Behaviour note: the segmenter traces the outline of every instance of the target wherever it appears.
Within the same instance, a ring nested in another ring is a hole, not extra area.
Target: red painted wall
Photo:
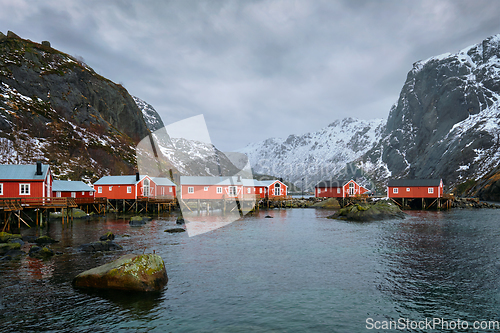
[[[75,194],[76,194],[75,198],[93,198],[94,196],[94,192],[88,191],[83,191],[85,192],[80,191],[76,191]],[[60,191],[60,197],[72,197],[71,195],[72,191]],[[54,196],[57,197],[58,193],[59,192],[54,192]]]
[[[171,198],[175,198],[176,194],[176,187],[174,186],[163,186],[157,185],[156,188],[156,196],[159,197]]]
[[[443,186],[441,185],[439,186],[427,186],[425,187],[421,186],[415,187],[417,186],[409,187],[388,187],[388,196],[391,198],[437,198],[443,196]],[[433,189],[433,193],[428,193],[430,187]],[[394,188],[398,188],[398,193],[394,193]]]
[[[268,187],[269,197],[270,198],[279,197],[283,197],[287,195],[287,189],[286,185],[279,181],[275,181]],[[275,194],[275,184],[278,183],[280,184],[280,193],[279,195]]]
[[[228,191],[229,185],[182,185],[182,199],[187,200],[191,199],[212,200],[220,200],[224,198],[229,198],[235,196],[229,196]],[[236,186],[237,196],[240,199],[243,192],[243,186]],[[222,193],[217,193],[217,187],[222,187]],[[189,187],[193,187],[194,193],[189,193]],[[207,191],[205,191],[205,187],[208,187]]]
[[[346,183],[343,187],[325,187],[315,188],[315,197],[325,197],[329,198],[331,197],[336,198],[349,197],[353,197],[361,195],[366,193],[369,190],[361,186],[352,180]],[[354,183],[354,190],[351,196],[349,189],[350,183]]]

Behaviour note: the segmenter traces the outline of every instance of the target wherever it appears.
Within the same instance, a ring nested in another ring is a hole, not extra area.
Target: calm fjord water
[[[449,320],[500,320],[500,210],[456,210],[445,212],[410,212],[408,219],[368,223],[355,223],[326,219],[329,211],[309,209],[284,209],[261,212],[206,234],[190,238],[185,234],[167,234],[164,230],[175,225],[175,217],[152,221],[140,228],[129,227],[126,220],[106,219],[74,222],[70,228],[54,222],[43,233],[59,240],[52,248],[63,253],[46,261],[28,258],[15,262],[0,262],[0,332],[324,332],[366,332],[366,318],[380,321],[404,318],[417,321],[437,317]],[[167,289],[159,295],[147,296],[113,292],[86,293],[72,288],[71,279],[82,271],[110,261],[126,253],[154,252],[162,256],[167,266],[169,281]],[[115,242],[125,247],[122,252],[93,255],[79,253],[76,249],[78,245],[96,240],[108,230],[118,235]],[[37,232],[32,229],[22,231],[28,234]],[[274,219],[263,218],[270,214]]]

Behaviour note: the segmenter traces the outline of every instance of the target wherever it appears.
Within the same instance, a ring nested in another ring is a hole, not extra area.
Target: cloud
[[[349,116],[362,118],[387,117],[391,106],[397,99],[407,74],[415,61],[446,52],[455,52],[500,31],[498,20],[500,9],[496,1],[427,0],[412,2],[382,0],[376,1],[284,0],[243,1],[231,0],[209,1],[78,1],[74,0],[37,2],[0,0],[0,31],[12,30],[23,37],[38,41],[50,40],[53,46],[69,54],[82,56],[97,72],[116,82],[122,82],[129,91],[151,104],[158,110],[166,124],[203,113],[213,142],[223,150],[236,149],[251,141],[262,140],[272,136],[286,137],[290,134],[316,130],[337,119]]]

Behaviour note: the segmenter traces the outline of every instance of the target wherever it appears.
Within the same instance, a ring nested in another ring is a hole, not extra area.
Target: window
[[[337,194],[340,194],[341,193],[340,188],[337,188]]]
[[[393,193],[396,194],[398,193],[398,188],[393,188]]]
[[[0,183],[0,195],[3,195],[3,185],[4,184]]]
[[[410,192],[410,188],[406,188],[406,192]]]
[[[172,192],[172,187],[169,187],[169,192]]]
[[[132,193],[132,187],[130,186],[127,187],[127,192],[128,194]]]
[[[111,193],[112,190],[112,186],[109,186],[109,190]]]
[[[209,189],[208,185],[207,187],[206,185],[204,188],[204,191],[208,191]]]
[[[71,192],[71,196],[72,198],[76,198],[76,192]]]
[[[429,194],[433,194],[434,192],[434,188],[430,187],[429,189],[428,187],[428,192]]]
[[[98,188],[98,193],[102,193],[102,188],[100,185]]]
[[[229,188],[229,195],[232,196],[236,196],[237,190],[236,191],[236,186],[231,186],[227,187]]]
[[[251,188],[248,188],[247,191],[248,194],[252,193],[251,192]]]
[[[83,197],[85,194],[85,192],[83,190],[81,194],[82,194]]]
[[[61,192],[59,191],[56,192],[56,197],[61,197]]]
[[[194,193],[194,187],[188,187],[188,193]]]
[[[259,191],[259,193],[262,193],[262,188],[260,188]]]
[[[322,193],[321,192],[321,188],[318,188],[318,194]]]
[[[30,193],[30,184],[20,184],[20,195],[29,195]]]
[[[222,187],[217,187],[216,193],[217,192],[219,194],[223,193],[222,192]]]

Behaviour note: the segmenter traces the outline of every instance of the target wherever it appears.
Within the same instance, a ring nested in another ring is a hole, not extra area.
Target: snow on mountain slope
[[[351,162],[361,156],[378,142],[383,131],[385,123],[384,119],[364,120],[347,118],[342,120],[337,120],[321,130],[301,135],[290,135],[287,139],[273,138],[260,142],[250,144],[237,152],[247,155],[254,172],[258,174],[265,174],[284,178],[292,182],[302,188],[302,178],[309,189],[315,186],[319,181],[339,176],[340,172],[345,168],[347,163]]]
[[[137,105],[142,112],[146,123],[152,133],[151,137],[157,147],[156,152],[161,161],[163,172],[173,169],[174,179],[180,175],[203,176],[218,176],[223,175],[230,176],[234,175],[240,171],[223,152],[219,151],[213,144],[181,138],[171,138],[167,132],[162,119],[153,106],[137,97],[133,97]],[[152,148],[148,138],[138,146],[138,163],[141,171],[150,174],[158,173],[157,164],[152,153],[147,151]],[[168,176],[166,173],[162,176]]]
[[[500,163],[500,35],[496,35],[453,54],[448,53],[415,63],[409,72],[398,101],[391,110],[381,141],[357,162],[380,184],[384,184],[387,180],[388,175],[395,178],[442,178],[450,191],[458,184],[468,180],[479,180]]]

